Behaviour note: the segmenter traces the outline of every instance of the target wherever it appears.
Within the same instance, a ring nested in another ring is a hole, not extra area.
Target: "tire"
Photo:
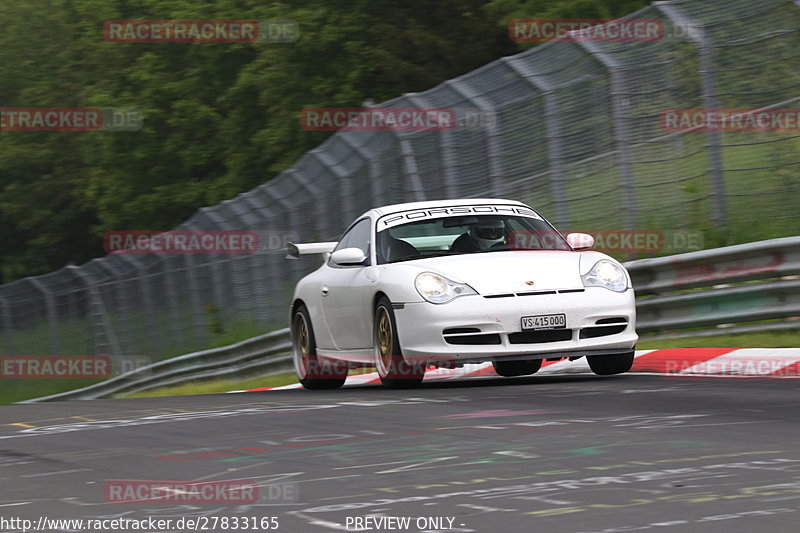
[[[291,333],[292,331],[293,359],[296,375],[304,388],[313,390],[334,389],[341,387],[345,382],[348,372],[348,366],[340,361],[324,359],[320,360],[317,355],[315,338],[309,314],[305,306],[301,304],[293,314]]]
[[[624,373],[629,371],[633,365],[634,359],[634,351],[627,353],[609,355],[593,356],[587,357],[588,363],[592,371],[598,375],[610,375]]]
[[[375,309],[373,325],[373,342],[375,358],[375,366],[383,386],[390,388],[409,388],[418,386],[424,377],[425,365],[420,363],[410,364],[403,357],[399,341],[393,306],[387,297],[381,297]]]
[[[505,377],[511,377],[535,374],[541,367],[542,363],[542,359],[536,359],[534,360],[498,361],[493,361],[492,364],[495,371],[498,375]]]

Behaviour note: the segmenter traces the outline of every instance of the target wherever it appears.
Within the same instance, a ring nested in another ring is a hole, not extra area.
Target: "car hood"
[[[412,261],[415,266],[438,273],[456,281],[467,283],[482,295],[502,294],[543,290],[583,288],[580,272],[581,253],[569,251],[505,251],[439,257]]]

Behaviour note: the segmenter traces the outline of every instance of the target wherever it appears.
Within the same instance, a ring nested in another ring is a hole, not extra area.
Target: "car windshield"
[[[487,215],[471,214],[400,223],[383,229],[378,225],[377,240],[377,254],[378,264],[394,263],[416,259],[448,255],[455,255],[501,251],[550,250],[572,250],[563,237],[547,222],[537,217],[496,214]]]

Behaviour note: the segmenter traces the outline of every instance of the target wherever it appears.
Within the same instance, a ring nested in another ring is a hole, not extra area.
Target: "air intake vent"
[[[598,319],[595,323],[599,325],[606,324],[627,324],[628,322],[627,318],[623,317],[613,317],[609,318]]]
[[[627,325],[615,325],[613,326],[608,326],[589,328],[582,329],[579,336],[581,339],[594,338],[612,335],[620,333],[626,329]]]
[[[517,296],[528,296],[545,295],[549,295],[556,294],[556,290],[549,290],[547,291],[536,291],[517,293],[516,292]]]
[[[446,343],[453,345],[497,345],[501,344],[501,338],[499,334],[475,334],[471,335],[463,335],[445,336],[444,338]]]
[[[478,328],[474,327],[462,327],[458,328],[450,328],[443,330],[443,335],[464,334],[475,333],[479,333],[482,331]]]
[[[567,341],[572,339],[572,329],[560,329],[558,330],[528,331],[508,334],[510,344],[534,344]]]

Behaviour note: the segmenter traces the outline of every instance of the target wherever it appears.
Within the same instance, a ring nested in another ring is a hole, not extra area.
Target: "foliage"
[[[171,229],[202,206],[211,205],[266,182],[324,139],[329,133],[305,131],[299,127],[299,111],[305,107],[360,106],[366,100],[382,101],[410,91],[419,91],[518,50],[499,25],[485,14],[485,0],[442,0],[428,5],[380,0],[311,0],[300,4],[246,0],[199,2],[186,0],[44,0],[40,2],[0,2],[0,107],[63,107],[140,108],[144,113],[143,129],[133,132],[0,132],[0,245],[3,251],[0,282],[45,272],[102,255],[102,234],[111,229]],[[123,44],[104,41],[103,22],[116,19],[292,19],[300,25],[300,38],[296,43],[178,44]]]

